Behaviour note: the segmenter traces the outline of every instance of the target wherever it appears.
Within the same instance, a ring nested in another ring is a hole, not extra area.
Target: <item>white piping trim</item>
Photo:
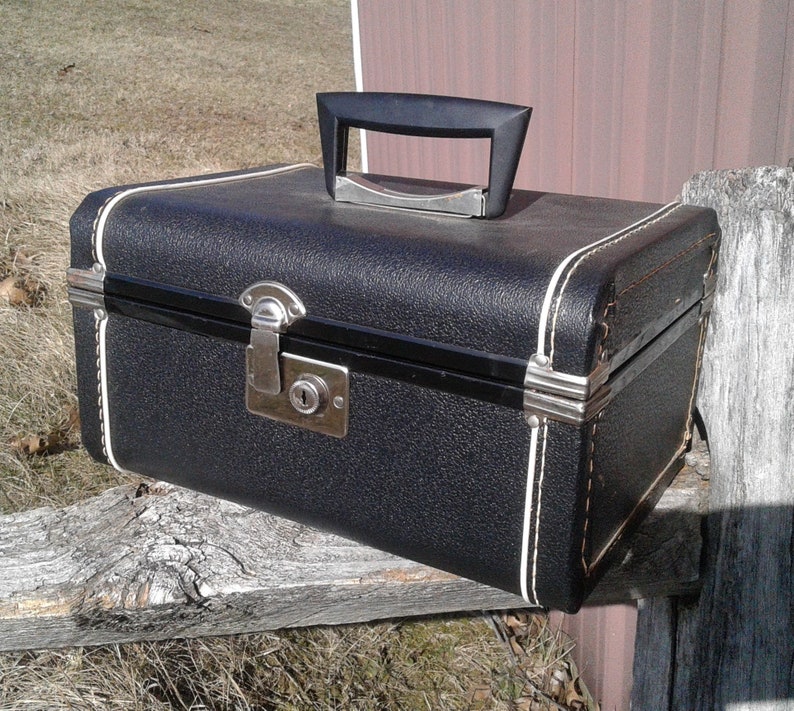
[[[560,304],[560,298],[572,274],[580,264],[591,253],[627,237],[639,228],[651,224],[680,205],[676,202],[672,202],[626,227],[597,240],[574,251],[562,260],[551,277],[542,306],[539,324],[537,354],[545,355],[547,326],[552,304],[557,286],[564,272],[574,259],[579,258],[568,273],[560,291],[553,321],[554,329]],[[538,484],[538,495],[533,546],[531,586],[532,590],[532,599],[529,595],[527,577],[529,565],[529,536],[531,525],[537,449],[538,427],[532,427],[525,501],[520,573],[520,582],[522,597],[531,605],[539,606],[536,586],[539,543],[539,531],[548,429],[545,423]],[[550,346],[553,350],[553,330]],[[549,357],[550,363],[554,353],[549,353]]]
[[[595,247],[612,240],[655,218],[678,204],[674,202],[661,208],[655,212],[618,231],[585,246],[569,254],[558,266],[551,278],[543,302],[539,324],[537,354],[545,355],[545,338],[551,303],[558,283],[565,269],[572,260]]]
[[[545,472],[546,453],[548,437],[548,423],[544,421],[543,444],[541,453],[540,476],[538,483],[538,498],[535,519],[535,532],[533,550],[532,583],[533,595],[537,604],[539,604],[537,590],[537,573],[539,542],[540,516],[541,516],[543,484]]]
[[[300,168],[315,167],[311,164],[305,163],[261,171],[217,177],[211,177],[202,179],[135,187],[120,192],[111,198],[103,207],[96,224],[94,242],[95,256],[97,261],[103,269],[107,268],[104,256],[103,242],[105,225],[112,210],[119,202],[132,195],[144,192],[154,192],[223,183],[278,174]]]
[[[135,187],[122,191],[111,198],[102,208],[96,223],[94,235],[94,256],[105,271],[107,267],[105,260],[103,246],[105,225],[111,211],[119,202],[132,195],[144,192],[153,192],[223,183],[278,174],[300,168],[315,167],[311,164],[298,164],[289,166],[255,172],[171,183]],[[98,374],[100,394],[104,450],[110,464],[120,472],[127,472],[115,458],[112,445],[110,408],[108,394],[106,339],[108,319],[106,312],[96,316],[98,323]]]
[[[128,471],[121,466],[115,458],[110,435],[110,414],[107,393],[107,369],[106,346],[106,332],[108,321],[107,313],[101,312],[99,316],[96,309],[95,313],[98,323],[98,353],[99,377],[101,392],[101,412],[104,440],[104,450],[110,464],[117,470],[123,473]]]
[[[520,571],[520,583],[521,595],[528,604],[538,606],[535,588],[535,581],[534,564],[533,569],[532,599],[530,597],[527,584],[528,572],[528,561],[529,537],[531,524],[532,504],[536,463],[538,433],[539,425],[531,426],[531,433],[529,457],[527,472],[527,480],[525,496],[524,517]]]

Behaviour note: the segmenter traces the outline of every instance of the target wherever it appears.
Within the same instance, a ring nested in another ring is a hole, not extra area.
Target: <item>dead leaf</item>
[[[8,276],[0,282],[0,298],[6,300],[11,306],[20,306],[27,303],[28,295],[25,290],[20,287],[17,279],[13,276]]]
[[[71,70],[75,68],[76,64],[72,63],[65,66],[58,70],[58,75],[60,76],[64,76],[68,74]]]
[[[11,254],[11,263],[12,267],[16,268],[29,269],[34,263],[34,257],[20,248],[16,248]]]
[[[490,687],[486,686],[481,686],[475,688],[471,693],[469,703],[472,704],[481,704],[490,701],[492,697],[492,693]]]
[[[70,435],[78,433],[80,429],[80,421],[79,410],[77,406],[71,404],[67,409],[65,421],[61,428],[67,435]]]
[[[35,306],[40,304],[44,297],[46,290],[43,284],[32,276],[26,276],[22,283],[22,288],[28,295],[28,301],[29,305]]]
[[[514,638],[510,638],[509,641],[512,650],[515,655],[520,658],[524,656],[524,650],[517,640]]]
[[[42,453],[46,450],[48,443],[48,438],[40,435],[31,434],[26,436],[13,438],[10,445],[21,454],[29,456],[34,456]]]
[[[0,284],[0,298],[8,299],[8,303],[12,306],[38,306],[44,297],[45,286],[31,276],[20,277],[8,276]]]
[[[28,456],[41,456],[57,454],[76,448],[80,424],[78,409],[74,406],[70,406],[67,410],[63,421],[49,433],[43,434],[30,434],[13,438],[9,441],[11,448],[21,455]]]
[[[8,301],[9,305],[18,307],[25,306],[34,306],[39,304],[44,296],[45,290],[42,284],[29,275],[24,278],[9,276],[0,281],[0,299],[4,299]]]
[[[574,682],[569,682],[566,686],[566,691],[564,699],[565,705],[575,709],[580,709],[585,707],[585,700],[576,688]]]

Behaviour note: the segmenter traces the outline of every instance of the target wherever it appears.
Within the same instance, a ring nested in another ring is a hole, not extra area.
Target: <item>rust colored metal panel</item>
[[[782,86],[780,109],[778,121],[776,152],[776,164],[787,165],[794,157],[794,107],[794,3],[789,3],[789,9],[786,36],[786,45],[784,53],[785,63]]]
[[[719,25],[712,22],[714,15],[721,16],[721,0],[707,0],[701,3],[652,2],[624,3],[600,2],[577,5],[576,30],[576,66],[574,112],[574,192],[636,199],[671,200],[693,171],[711,165],[717,102],[717,75],[719,68]]]
[[[786,65],[791,63],[791,52],[786,56],[786,29],[794,9],[794,2],[776,2],[749,3],[744,0],[725,0],[723,23],[722,70],[720,74],[720,90],[715,148],[714,169],[764,165],[783,161],[783,155],[776,155],[778,136],[786,130],[781,125],[780,113]],[[790,114],[781,121],[791,126],[793,118]]]
[[[551,613],[550,623],[555,627],[559,627],[576,642],[573,654],[580,673],[593,697],[604,711],[621,711],[629,709],[632,680],[632,669],[637,613],[635,604],[594,607],[585,607],[576,615],[566,615],[562,613]]]
[[[598,0],[588,3],[510,0],[492,4],[469,0],[358,0],[363,89],[454,94],[533,105],[534,112],[517,178],[518,187],[660,201],[674,199],[684,181],[695,172],[708,168],[787,162],[794,152],[794,19],[794,0],[754,3],[737,0],[645,0],[629,3]],[[488,146],[370,134],[368,148],[370,170],[475,183],[485,182]]]
[[[539,2],[482,3],[476,0],[408,0],[398,3],[358,0],[358,13],[361,32],[362,80],[363,90],[451,94],[536,106],[516,183],[525,186],[554,185],[559,191],[571,191],[571,146],[573,81],[573,3]],[[367,139],[369,169],[373,171],[474,183],[487,181],[488,142],[408,138],[369,133]]]

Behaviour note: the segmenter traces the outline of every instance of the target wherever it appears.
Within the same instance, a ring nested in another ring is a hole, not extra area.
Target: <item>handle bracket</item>
[[[436,212],[469,217],[485,217],[486,191],[481,187],[474,187],[461,191],[429,195],[409,194],[389,189],[360,175],[349,174],[337,175],[335,179],[335,199],[339,201]]]

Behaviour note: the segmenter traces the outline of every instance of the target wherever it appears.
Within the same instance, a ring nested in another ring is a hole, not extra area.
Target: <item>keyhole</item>
[[[289,391],[289,400],[295,410],[304,415],[311,415],[320,412],[327,404],[329,398],[327,386],[321,378],[312,374],[303,374],[294,382]]]

